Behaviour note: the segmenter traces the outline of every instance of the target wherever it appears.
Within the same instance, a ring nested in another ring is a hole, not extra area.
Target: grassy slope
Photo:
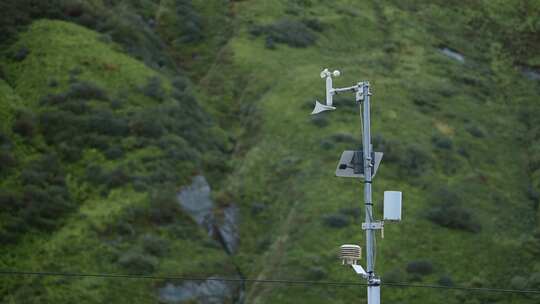
[[[327,4],[318,3],[298,10],[291,1],[246,1],[232,4],[231,13],[237,18],[232,40],[220,51],[219,30],[211,34],[212,44],[207,48],[200,45],[178,50],[177,58],[199,82],[198,94],[219,121],[239,137],[233,172],[215,196],[220,203],[238,202],[242,208],[242,238],[240,251],[233,259],[248,278],[292,278],[334,280],[355,280],[351,271],[341,268],[336,258],[337,247],[344,243],[364,243],[358,217],[345,229],[333,229],[323,224],[323,217],[345,208],[360,207],[361,186],[355,181],[333,178],[335,164],[342,150],[354,148],[355,143],[325,144],[333,134],[344,133],[359,137],[358,116],[353,107],[343,106],[327,116],[329,125],[319,129],[308,115],[313,98],[322,96],[324,86],[318,75],[322,67],[340,68],[343,76],[334,81],[340,87],[365,79],[371,80],[373,92],[373,131],[398,148],[386,154],[394,158],[414,144],[428,155],[428,164],[420,177],[406,177],[401,163],[384,159],[374,186],[375,201],[380,202],[383,190],[398,189],[404,192],[404,222],[387,225],[385,240],[378,239],[378,272],[383,275],[391,272],[402,281],[434,282],[446,274],[459,285],[504,287],[516,272],[540,272],[529,251],[514,251],[522,247],[535,223],[532,206],[526,195],[528,181],[526,150],[518,135],[524,131],[516,116],[516,103],[507,103],[501,97],[509,86],[515,87],[524,103],[534,96],[533,87],[510,70],[501,53],[483,53],[491,42],[477,37],[479,50],[462,37],[458,12],[431,7],[414,14],[387,3],[344,1]],[[70,69],[82,67],[81,79],[95,82],[110,90],[132,91],[155,72],[123,54],[118,46],[101,43],[96,33],[61,22],[39,21],[10,49],[14,51],[25,44],[32,52],[23,63],[9,63],[5,71],[10,86],[0,83],[0,96],[12,96],[31,108],[45,92],[66,89]],[[0,255],[0,268],[104,272],[124,272],[111,257],[141,244],[138,238],[131,244],[112,248],[104,230],[132,209],[149,204],[147,196],[128,187],[115,190],[104,198],[71,180],[71,189],[87,199],[55,234],[28,236],[22,243]],[[16,302],[27,295],[36,302],[154,302],[155,283],[143,281],[111,281],[96,279],[64,280],[52,278],[2,281],[1,287],[11,291],[6,301]],[[192,237],[181,239],[161,228],[142,223],[142,232],[157,233],[170,243],[169,254],[161,258],[156,273],[200,273],[201,267],[210,273],[228,273],[232,261],[186,219],[179,220]],[[263,38],[252,39],[248,33],[251,24],[268,24],[280,18],[286,11],[320,19],[327,27],[313,47],[297,49],[278,44],[276,50],[265,49]],[[344,288],[265,285],[248,285],[246,303],[348,303],[365,297],[365,288]],[[483,229],[477,234],[443,228],[425,219],[424,214],[433,203],[433,191],[445,185],[460,195],[463,204],[472,209]],[[427,290],[384,288],[382,301],[434,303],[460,301],[460,293]],[[435,273],[419,278],[405,274],[408,261],[425,260],[433,262]],[[441,43],[460,50],[476,62],[462,65],[441,55],[435,47]],[[479,294],[471,296],[467,303],[495,302],[534,303],[534,299]],[[450,137],[454,147],[450,151],[438,149],[432,143],[433,135]],[[226,5],[222,3],[198,1],[194,3],[205,15]],[[88,151],[83,161],[107,162],[97,152]],[[472,124],[486,134],[478,139],[465,130]],[[417,96],[426,96],[431,108],[414,105]],[[61,83],[57,89],[47,88],[51,78]],[[139,98],[134,106],[147,107],[150,101]],[[219,19],[208,18],[206,27],[216,27]],[[426,30],[435,22],[440,32]],[[0,115],[11,115],[2,105]],[[456,152],[463,148],[469,157]],[[80,172],[76,164],[69,170]],[[204,251],[205,257],[194,258]]]
[[[113,226],[127,213],[148,204],[148,193],[137,193],[129,186],[114,190],[104,198],[80,180],[81,167],[88,161],[95,161],[111,166],[111,161],[106,161],[100,153],[94,150],[87,150],[81,162],[67,166],[69,187],[73,195],[77,197],[80,206],[61,229],[51,235],[39,234],[28,235],[15,246],[9,246],[2,252],[0,267],[6,269],[24,269],[93,272],[124,272],[114,260],[117,254],[140,246],[141,239],[130,240],[127,244],[113,234],[108,236],[107,228]],[[100,42],[98,34],[78,26],[64,22],[43,20],[35,22],[11,49],[16,50],[22,46],[28,47],[32,53],[21,63],[6,62],[5,74],[15,93],[23,99],[28,108],[37,107],[37,102],[44,92],[62,91],[68,84],[68,72],[76,68],[81,69],[80,79],[98,84],[110,91],[135,90],[145,82],[147,78],[158,74],[141,63],[121,53],[117,46]],[[53,278],[29,278],[8,280],[3,278],[2,287],[6,303],[17,302],[28,293],[32,294],[28,301],[43,302],[121,302],[146,303],[154,301],[155,285],[150,281],[115,282],[112,286],[108,280],[91,278],[68,280]],[[200,269],[203,260],[214,262],[204,264],[210,272],[228,272],[228,258],[221,249],[213,244],[202,230],[197,230],[188,218],[179,218],[176,222],[180,225],[191,226],[191,237],[182,239],[167,229],[143,223],[138,233],[151,232],[170,242],[168,254],[161,258],[155,273],[192,273]],[[141,97],[128,99],[134,102],[129,109],[149,106],[153,102]],[[13,96],[10,86],[2,82],[2,96]],[[48,83],[54,79],[61,85],[55,89],[48,88]],[[18,155],[23,164],[31,155]],[[128,155],[127,159],[137,160],[140,155]],[[192,172],[182,172],[187,180]],[[8,112],[3,105],[2,115]]]
[[[322,217],[343,208],[359,206],[361,186],[353,181],[333,178],[335,163],[342,150],[354,147],[341,144],[325,151],[320,142],[330,135],[345,132],[359,136],[357,115],[351,107],[343,107],[328,115],[329,125],[321,129],[311,123],[306,102],[322,95],[323,84],[317,75],[323,67],[340,68],[343,76],[334,82],[339,86],[345,86],[360,80],[370,79],[373,89],[373,132],[400,146],[417,145],[430,156],[429,163],[420,177],[409,177],[398,174],[400,165],[383,161],[375,186],[375,201],[380,202],[383,189],[401,189],[404,193],[404,222],[397,224],[388,224],[385,240],[379,240],[378,273],[398,272],[403,280],[419,280],[431,284],[447,274],[459,285],[504,287],[510,279],[506,273],[530,272],[532,260],[528,252],[516,251],[522,244],[520,239],[536,225],[531,203],[526,196],[527,177],[525,147],[518,136],[525,131],[516,116],[515,104],[506,102],[501,96],[504,88],[493,85],[493,79],[501,76],[483,72],[498,61],[467,47],[466,58],[480,58],[485,61],[460,64],[445,57],[436,50],[442,38],[425,30],[421,19],[392,5],[341,1],[331,5],[315,5],[300,12],[302,16],[318,17],[327,27],[315,47],[296,49],[279,44],[276,50],[265,49],[262,39],[250,39],[247,30],[250,23],[265,24],[280,18],[289,4],[281,0],[276,3],[260,2],[240,2],[236,7],[240,28],[230,45],[236,66],[241,70],[249,70],[253,82],[247,83],[246,90],[254,86],[267,89],[257,101],[262,117],[257,144],[239,160],[237,173],[231,177],[228,191],[243,204],[244,220],[241,251],[237,258],[248,277],[282,278],[312,278],[322,267],[325,280],[354,280],[352,272],[341,268],[336,258],[336,249],[343,243],[363,243],[358,219],[347,229],[332,229],[322,224]],[[366,296],[363,289],[281,287],[257,285],[248,291],[248,303],[348,302]],[[483,230],[477,234],[443,228],[426,220],[424,215],[434,203],[431,193],[440,186],[448,186],[460,195],[463,205],[473,211]],[[459,294],[417,289],[398,290],[385,288],[383,300],[402,301],[420,300],[424,303],[437,303],[444,300],[457,301]],[[414,260],[425,260],[433,262],[435,273],[422,278],[414,278],[405,274],[407,263]],[[449,20],[440,24],[447,33],[446,42],[459,49],[468,42],[451,38],[461,35]],[[432,143],[432,136],[444,136],[452,139],[453,147],[450,151],[437,149]],[[473,301],[500,300],[523,303],[526,299],[491,295],[472,295]],[[426,110],[414,105],[413,99],[426,94],[436,108]],[[486,137],[476,139],[465,128],[472,124],[485,131]],[[267,204],[267,209],[256,215],[251,209],[255,203]],[[531,85],[525,85],[522,96],[535,96]],[[512,73],[513,81],[525,82],[518,74]],[[459,149],[467,150],[468,157],[458,154]],[[472,86],[466,77],[477,81]],[[478,45],[490,44],[482,39]],[[459,13],[448,11],[455,18]]]

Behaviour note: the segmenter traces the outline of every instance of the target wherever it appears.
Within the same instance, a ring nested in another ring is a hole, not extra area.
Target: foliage
[[[350,221],[348,217],[342,214],[336,213],[338,214],[332,214],[326,215],[323,217],[323,221],[326,226],[333,228],[343,228],[349,225]]]
[[[255,36],[260,36],[262,35],[266,37],[266,47],[271,48],[273,47],[273,43],[283,43],[293,47],[307,47],[314,44],[317,38],[315,34],[309,29],[312,28],[320,29],[318,23],[312,20],[308,22],[309,26],[302,22],[291,19],[284,18],[266,26],[254,26],[251,30],[251,34]]]
[[[432,206],[428,211],[426,217],[434,223],[444,227],[472,232],[476,233],[480,231],[481,227],[478,221],[470,210],[462,206],[460,195],[454,190],[444,187],[433,192],[431,196]]]
[[[155,257],[143,254],[134,250],[130,250],[125,253],[119,258],[118,263],[130,273],[135,274],[149,274],[153,273],[157,266],[158,261]]]
[[[434,271],[432,263],[428,261],[422,260],[418,260],[416,261],[412,261],[408,263],[406,268],[407,272],[412,274],[427,275],[431,274]]]

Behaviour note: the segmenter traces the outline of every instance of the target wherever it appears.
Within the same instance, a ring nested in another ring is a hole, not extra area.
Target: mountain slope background
[[[324,86],[318,75],[323,68],[340,69],[343,75],[333,83],[344,87],[365,79],[372,83],[374,148],[386,153],[373,186],[377,217],[381,217],[383,190],[401,190],[404,194],[403,222],[386,226],[384,239],[378,238],[377,271],[384,281],[524,289],[540,289],[539,171],[538,82],[534,75],[540,65],[538,32],[540,3],[536,1],[479,1],[469,4],[438,1],[229,1],[166,0],[160,1],[53,1],[40,4],[33,1],[3,1],[0,72],[1,157],[0,202],[0,268],[10,270],[242,277],[255,279],[357,280],[350,270],[340,267],[336,249],[343,243],[363,243],[361,188],[359,182],[332,177],[341,151],[359,147],[359,117],[352,96],[339,97],[337,111],[314,117],[309,116],[314,100],[323,98]],[[165,300],[160,291],[169,284],[183,284],[172,280],[126,280],[17,276],[1,276],[0,297],[5,303],[126,303],[151,303]],[[230,295],[216,296],[219,303],[347,303],[365,298],[365,287],[299,286],[249,283],[234,287]],[[219,238],[209,234],[180,207],[176,194],[200,174],[205,176],[211,187],[215,218],[224,219],[227,206],[239,206],[239,247],[229,253]],[[537,303],[535,296],[383,287],[383,301],[401,303]],[[212,303],[208,294],[176,301]]]

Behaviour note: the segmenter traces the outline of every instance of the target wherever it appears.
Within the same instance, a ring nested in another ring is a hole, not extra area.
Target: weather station
[[[384,191],[384,213],[382,221],[375,221],[373,215],[372,182],[383,157],[383,152],[374,152],[371,143],[370,114],[370,83],[366,81],[359,82],[353,86],[341,88],[333,88],[333,77],[338,77],[341,73],[337,70],[331,72],[325,68],[320,75],[326,81],[326,100],[325,105],[316,100],[314,109],[311,114],[315,115],[325,111],[337,110],[333,103],[333,95],[347,93],[353,93],[355,97],[355,102],[359,105],[362,142],[362,150],[348,150],[343,152],[338,163],[335,173],[336,177],[359,178],[363,181],[364,189],[365,222],[361,225],[366,234],[366,270],[359,263],[363,252],[359,245],[345,244],[340,247],[340,257],[343,265],[350,265],[356,273],[367,281],[368,304],[379,304],[381,280],[375,273],[375,231],[380,229],[382,238],[384,235],[384,221],[400,221],[402,212],[402,193],[398,191]]]

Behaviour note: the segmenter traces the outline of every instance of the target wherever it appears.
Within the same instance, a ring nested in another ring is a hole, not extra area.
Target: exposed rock
[[[214,211],[215,205],[211,198],[211,189],[207,181],[203,175],[194,177],[191,185],[186,187],[182,188],[178,195],[179,202],[182,207],[199,225],[205,228],[209,235],[221,241],[222,245],[228,254],[233,254],[237,249],[239,241],[238,225],[239,217],[239,211],[237,206],[232,204],[223,209],[220,218],[214,217]]]
[[[214,219],[213,212],[214,204],[211,198],[211,190],[209,185],[204,176],[199,175],[193,178],[192,185],[182,188],[178,195],[179,202],[182,207],[199,225],[204,227],[210,235],[213,233]]]
[[[237,299],[239,294],[241,297],[240,283],[217,281],[214,277],[210,277],[208,280],[201,282],[187,282],[181,285],[175,285],[171,283],[168,283],[163,287],[158,290],[159,299],[167,303],[190,303],[194,302],[204,304],[241,303],[241,299]]]
[[[226,250],[229,254],[233,254],[236,250],[238,246],[239,240],[238,226],[239,218],[239,211],[237,206],[233,204],[227,207],[223,211],[223,220],[221,224],[217,226],[217,231],[219,234],[220,239],[221,239]]]
[[[460,63],[464,63],[465,61],[465,60],[464,56],[456,51],[446,47],[439,49],[443,54],[450,58],[460,62]]]

